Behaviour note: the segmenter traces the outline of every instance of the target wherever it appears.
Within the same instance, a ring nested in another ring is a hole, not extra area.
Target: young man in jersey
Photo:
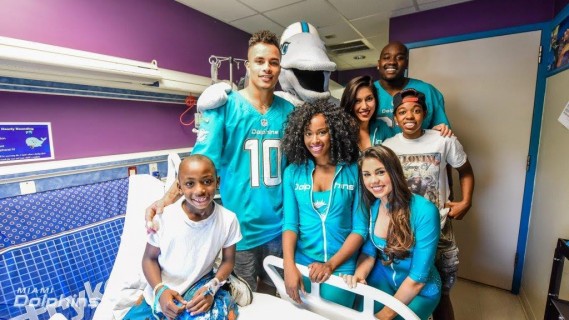
[[[282,256],[282,242],[281,238],[282,220],[282,173],[286,165],[281,152],[281,141],[284,131],[284,122],[295,106],[273,94],[279,76],[281,55],[277,36],[269,31],[261,31],[252,35],[249,44],[246,66],[249,78],[247,86],[243,90],[229,92],[226,104],[216,109],[204,111],[197,137],[192,153],[206,155],[215,163],[221,178],[220,192],[223,204],[227,208],[236,213],[244,237],[237,245],[235,272],[247,282],[253,291],[274,291],[262,286],[263,282],[271,284],[263,268],[262,261],[268,255]],[[172,203],[166,194],[163,200],[165,204]],[[147,220],[151,220],[152,214],[147,214]]]

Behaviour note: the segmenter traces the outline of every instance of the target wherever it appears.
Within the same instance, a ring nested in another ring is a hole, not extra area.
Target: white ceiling
[[[308,22],[317,28],[322,39],[326,45],[333,45],[358,40],[363,41],[371,49],[362,51],[343,54],[329,54],[331,59],[337,64],[338,70],[356,69],[375,66],[381,49],[388,42],[389,26],[389,18],[465,2],[470,0],[175,0],[181,3],[235,27],[251,34],[259,30],[267,29],[280,36],[286,27],[295,22],[303,20]],[[366,58],[358,60],[353,58],[361,54]]]

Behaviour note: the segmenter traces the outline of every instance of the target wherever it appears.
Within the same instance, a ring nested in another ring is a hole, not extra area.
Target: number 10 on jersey
[[[248,139],[244,145],[244,149],[250,152],[251,187],[260,187],[261,179],[261,173],[262,171],[263,182],[265,186],[276,186],[280,184],[282,180],[281,173],[282,154],[281,149],[281,141],[278,139],[270,139],[264,140],[260,143],[260,139]]]

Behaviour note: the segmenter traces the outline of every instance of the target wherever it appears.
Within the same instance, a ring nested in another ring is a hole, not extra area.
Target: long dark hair
[[[370,89],[374,97],[376,105],[375,109],[371,118],[371,121],[375,121],[379,107],[379,101],[377,91],[374,86],[372,77],[368,75],[356,77],[349,81],[345,88],[341,98],[340,105],[344,110],[344,111],[352,116],[357,120],[358,119],[355,113],[353,108],[356,103],[357,93],[360,88],[366,87]]]
[[[363,161],[367,159],[375,159],[381,162],[390,178],[392,185],[392,191],[388,196],[388,202],[387,207],[391,220],[387,234],[387,243],[383,251],[382,264],[389,265],[395,260],[407,258],[410,254],[409,250],[414,245],[414,239],[410,224],[410,203],[412,194],[407,185],[401,164],[396,154],[390,148],[383,146],[374,146],[363,151],[358,161],[360,172],[360,183],[363,190],[363,201],[368,210],[376,199],[372,193],[364,186],[361,170]]]
[[[289,115],[287,120],[283,139],[281,143],[284,154],[290,163],[303,164],[313,157],[306,147],[304,141],[304,133],[310,122],[313,117],[318,114],[322,114],[330,131],[330,160],[332,164],[336,164],[340,162],[353,163],[357,161],[359,150],[357,145],[358,133],[358,127],[353,119],[338,107],[325,100],[319,100],[312,103],[307,103],[294,109]]]

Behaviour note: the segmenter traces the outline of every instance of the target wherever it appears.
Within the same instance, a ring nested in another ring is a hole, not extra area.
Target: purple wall
[[[390,19],[389,39],[401,41],[405,43],[415,42],[485,31],[550,21],[554,16],[554,0],[525,0],[507,1],[485,0],[474,0],[471,1],[437,9],[430,10],[414,14],[397,17]]]
[[[250,35],[174,1],[138,0],[106,0],[92,1],[58,0],[41,1],[31,0],[1,1],[3,16],[0,20],[0,36],[21,39],[142,61],[157,60],[159,67],[210,77],[210,67],[208,60],[210,55],[246,57],[247,42]],[[193,146],[196,135],[179,124],[179,115],[185,110],[185,106],[153,103],[0,92],[0,122],[18,121],[51,122],[57,160]],[[220,77],[228,77],[228,65],[224,63],[220,69]],[[243,68],[234,72],[235,80],[244,73]]]
[[[184,106],[175,106],[156,103],[142,103],[134,101],[123,101],[93,98],[69,97],[22,93],[0,92],[1,121],[14,122],[51,122],[56,160],[126,153],[185,147],[192,145],[196,135],[191,132],[192,126],[185,127],[178,122],[179,115],[184,111]]]
[[[555,15],[559,14],[561,10],[562,10],[569,4],[569,0],[555,0],[555,5],[554,9],[555,11]]]

